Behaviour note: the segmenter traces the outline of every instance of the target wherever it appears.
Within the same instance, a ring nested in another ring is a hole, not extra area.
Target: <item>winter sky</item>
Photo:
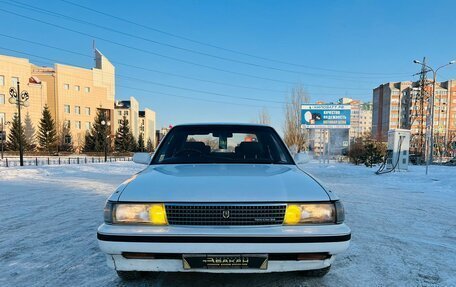
[[[189,122],[206,122],[217,121],[250,122],[256,119],[261,107],[266,107],[272,116],[272,125],[281,129],[284,98],[294,83],[302,83],[313,100],[333,101],[344,96],[370,101],[373,88],[384,82],[417,79],[411,75],[420,68],[411,61],[426,56],[431,65],[443,64],[456,57],[453,33],[456,22],[453,12],[456,8],[455,1],[328,1],[246,1],[242,0],[220,1],[96,1],[82,0],[77,3],[95,10],[89,10],[70,4],[67,0],[35,1],[20,0],[1,2],[0,16],[6,27],[0,34],[0,53],[27,58],[40,65],[49,65],[55,62],[91,68],[92,41],[116,65],[117,83],[116,99],[125,99],[133,95],[140,101],[142,108],[149,107],[156,111],[159,126]],[[448,68],[439,75],[441,80],[456,78],[456,68]],[[144,26],[143,27],[95,12],[97,10]],[[33,41],[39,44],[22,41],[11,37]],[[73,21],[61,15],[74,17]]]

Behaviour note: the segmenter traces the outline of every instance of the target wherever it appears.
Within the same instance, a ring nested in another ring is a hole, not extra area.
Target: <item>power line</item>
[[[112,63],[141,70],[172,76],[187,79],[210,83],[215,84],[229,86],[237,88],[251,89],[255,90],[273,92],[279,93],[283,93],[284,91],[262,88],[248,86],[238,85],[222,82],[214,81],[198,78],[187,76],[180,74],[165,72],[158,70],[146,67],[138,66],[116,61],[112,61]],[[53,49],[64,52],[69,53],[88,58],[93,59],[93,56],[78,52],[54,46],[21,38],[16,37],[0,33],[0,36],[31,44]],[[318,86],[318,87],[343,89],[346,87],[335,87]],[[340,93],[323,93],[326,95],[340,95]],[[361,94],[355,94],[351,93],[351,95],[363,95]],[[305,85],[308,86],[315,86],[313,85]]]
[[[243,104],[223,101],[208,99],[199,98],[195,97],[178,95],[174,94],[161,92],[129,86],[116,84],[116,86],[129,89],[136,90],[143,92],[147,92],[149,94],[156,94],[169,96],[194,100],[206,102],[220,103],[225,104],[240,106],[245,106],[259,108],[263,108],[265,107],[275,109],[281,109],[280,107],[270,106],[259,105]],[[92,80],[92,78],[82,77],[76,76],[72,74],[67,73],[59,72],[59,74],[65,75],[80,79],[87,80]],[[14,64],[29,67],[29,65],[27,65],[17,64],[16,62],[4,61]],[[0,47],[0,49],[5,49],[1,47]],[[39,57],[33,56],[31,56],[37,58]],[[52,62],[54,61],[50,60],[48,61]],[[41,62],[44,63],[46,62]]]
[[[225,51],[259,59],[272,62],[301,67],[317,70],[334,72],[343,73],[355,74],[374,75],[384,76],[385,75],[397,75],[395,76],[404,75],[409,75],[409,73],[383,73],[361,72],[341,70],[316,67],[305,65],[288,62],[260,56],[223,47],[200,41],[196,40],[183,36],[168,32],[129,20],[125,18],[120,17],[104,12],[70,1],[66,0],[59,0],[61,1],[74,6],[96,13],[119,20],[120,21],[134,25],[169,36],[191,42],[201,45]]]
[[[92,22],[87,21],[52,11],[37,7],[29,4],[25,4],[19,1],[15,3],[0,1],[1,2],[24,9],[33,11],[49,15],[71,21],[95,27],[122,35],[159,45],[195,54],[209,57],[221,60],[252,66],[258,68],[262,68],[277,71],[317,77],[324,77],[336,79],[353,79],[354,76],[343,76],[337,75],[319,74],[299,71],[280,68],[240,60],[211,54],[192,49],[186,48],[171,44],[165,43],[133,34],[121,31],[120,30],[105,26]],[[372,78],[373,76],[366,77],[368,76],[358,77],[356,79],[359,83],[359,78]]]
[[[284,91],[277,90],[264,88],[254,87],[241,85],[233,84],[222,82],[209,80],[178,74],[166,72],[159,70],[146,67],[138,66],[116,61],[110,61],[113,63],[119,65],[133,68],[157,73],[166,75],[193,80],[215,84],[229,86],[237,88],[241,88],[248,89],[271,92],[279,93],[283,93]],[[0,36],[32,44],[53,49],[73,54],[88,58],[93,59],[93,55],[89,55],[82,53],[62,48],[46,44],[33,41],[4,34],[0,33]]]
[[[122,78],[125,78],[131,80],[143,82],[164,87],[182,90],[213,95],[221,97],[225,97],[227,98],[244,100],[260,102],[265,102],[279,104],[285,104],[285,102],[281,101],[264,100],[262,99],[246,97],[241,97],[207,91],[194,89],[183,87],[165,84],[160,83],[143,79],[122,75],[110,73],[105,72],[105,73]],[[44,57],[16,50],[3,47],[0,46],[0,50],[1,49],[21,54],[29,56],[46,60],[52,62],[59,62],[68,65],[75,66],[70,64],[58,61],[58,60],[46,57]],[[268,106],[271,108],[277,108],[279,107]],[[244,103],[239,105],[245,105]],[[70,75],[72,74],[67,74]],[[87,79],[89,78],[84,78]],[[258,107],[260,106],[255,106]]]
[[[170,56],[165,55],[147,50],[131,46],[117,42],[104,38],[96,36],[69,28],[35,18],[11,11],[0,8],[0,12],[1,11],[21,17],[25,18],[25,19],[34,21],[65,30],[78,34],[93,38],[110,43],[116,45],[134,50],[168,59],[188,64],[202,67],[222,72],[253,78],[264,80],[277,82],[291,84],[295,85],[295,82],[288,81],[270,78],[253,75],[224,69],[212,66],[186,60]],[[343,89],[350,90],[366,90],[366,88],[351,88],[346,87]],[[316,87],[319,85],[312,85]]]

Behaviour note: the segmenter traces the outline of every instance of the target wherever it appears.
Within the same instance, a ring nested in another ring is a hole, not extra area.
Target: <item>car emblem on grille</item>
[[[223,210],[222,215],[222,216],[224,219],[228,219],[230,216],[230,211],[228,210]]]

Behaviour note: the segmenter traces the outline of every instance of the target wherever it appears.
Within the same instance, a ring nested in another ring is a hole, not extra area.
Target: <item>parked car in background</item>
[[[241,273],[252,273],[300,271],[310,276],[324,276],[329,270],[336,256],[348,248],[351,235],[350,229],[344,222],[344,209],[338,197],[299,167],[297,162],[309,158],[299,154],[294,159],[275,130],[269,126],[246,124],[191,124],[174,126],[163,140],[152,158],[147,154],[137,154],[134,158],[135,162],[147,164],[146,168],[120,185],[107,201],[104,213],[104,223],[99,227],[97,235],[100,248],[106,255],[108,265],[117,271],[120,278],[129,279],[139,277],[140,271]]]

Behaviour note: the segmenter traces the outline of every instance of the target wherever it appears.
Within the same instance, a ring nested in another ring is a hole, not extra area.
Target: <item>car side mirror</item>
[[[310,160],[310,158],[308,154],[306,153],[300,152],[302,153],[297,153],[294,155],[294,159],[297,165],[298,164],[304,164],[309,162]]]
[[[146,165],[150,164],[151,159],[151,155],[149,153],[145,152],[141,152],[137,153],[134,153],[133,158],[133,162],[140,164],[146,164]]]

